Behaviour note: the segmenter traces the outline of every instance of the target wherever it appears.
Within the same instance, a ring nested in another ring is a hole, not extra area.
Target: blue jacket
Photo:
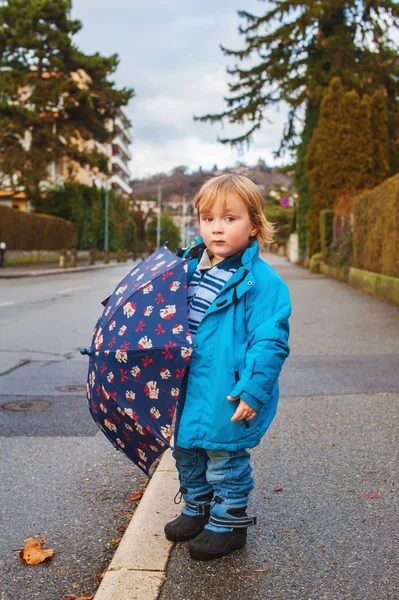
[[[278,379],[282,366],[289,353],[289,319],[291,308],[288,288],[277,272],[260,258],[257,240],[242,255],[242,265],[226,284],[205,314],[199,326],[194,342],[186,389],[181,391],[181,397],[178,404],[178,425],[176,435],[176,444],[184,448],[200,447],[207,449],[232,451],[256,446],[272,421],[276,411],[279,394]],[[244,421],[230,422],[239,403],[227,399],[228,395],[235,397],[239,396],[259,414],[245,424]],[[189,258],[188,267],[189,282],[204,251],[202,248],[197,258]]]

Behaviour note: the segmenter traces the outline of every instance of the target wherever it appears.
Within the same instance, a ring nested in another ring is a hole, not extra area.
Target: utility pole
[[[182,196],[182,224],[181,228],[182,234],[182,247],[186,247],[186,246],[188,242],[187,237],[187,201],[188,195],[189,194],[185,193]]]
[[[109,194],[108,183],[106,183],[105,188],[105,214],[104,235],[104,250],[108,252],[109,239],[108,241],[109,219]]]
[[[93,174],[92,176],[95,187],[96,185],[101,191],[102,187],[105,191],[104,224],[104,251],[108,251],[109,239],[108,230],[109,232],[109,192],[108,181],[103,184],[97,175]]]
[[[156,241],[156,245],[158,249],[160,246],[161,223],[161,217],[162,195],[162,185],[160,182],[158,185],[158,194],[157,203],[158,209],[156,234],[157,232]]]

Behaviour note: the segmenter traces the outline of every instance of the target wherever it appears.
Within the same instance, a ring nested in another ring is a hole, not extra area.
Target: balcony
[[[119,175],[115,174],[113,174],[110,178],[111,185],[114,187],[119,188],[119,192],[120,191],[129,196],[132,194],[133,190]]]
[[[125,174],[129,179],[131,178],[131,174],[129,169],[127,165],[118,155],[115,155],[111,157],[111,165],[117,165]]]
[[[128,140],[128,141],[131,145],[132,141],[132,137],[129,128],[126,127],[120,117],[116,117],[114,121],[115,126],[119,127],[120,131],[121,130]]]
[[[120,148],[127,158],[129,161],[132,158],[128,147],[126,143],[124,141],[121,135],[117,134],[114,138],[112,144],[117,146]]]

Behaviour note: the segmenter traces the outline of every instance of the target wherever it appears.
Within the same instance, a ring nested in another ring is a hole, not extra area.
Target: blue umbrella
[[[152,464],[170,445],[171,429],[177,399],[182,391],[192,351],[187,312],[187,261],[176,256],[164,245],[132,270],[117,286],[111,296],[103,302],[105,308],[95,327],[90,350],[82,348],[81,353],[90,355],[87,389],[88,404],[93,419],[115,447],[126,454],[134,463],[148,475]]]

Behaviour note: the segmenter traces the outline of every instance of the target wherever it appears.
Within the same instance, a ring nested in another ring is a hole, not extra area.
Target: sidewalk
[[[11,279],[29,277],[48,276],[69,273],[110,268],[127,264],[135,264],[128,261],[125,262],[127,263],[111,261],[109,264],[97,263],[93,265],[85,264],[72,268],[71,267],[61,268],[54,266],[50,266],[47,264],[34,264],[8,267],[8,266],[0,268],[0,279]]]
[[[293,302],[291,353],[281,377],[281,399],[276,419],[262,442],[253,452],[255,489],[251,496],[248,514],[258,516],[258,526],[250,530],[246,549],[206,564],[189,558],[186,544],[174,544],[169,558],[171,544],[163,538],[163,525],[181,510],[172,501],[178,487],[176,475],[166,455],[158,476],[163,478],[161,485],[152,480],[97,593],[96,600],[198,600],[242,600],[248,598],[255,600],[393,600],[399,598],[399,573],[397,569],[398,482],[399,470],[397,449],[399,390],[399,312],[397,308],[322,275],[314,275],[275,256],[269,259],[289,285]],[[145,527],[151,531],[143,538]]]

